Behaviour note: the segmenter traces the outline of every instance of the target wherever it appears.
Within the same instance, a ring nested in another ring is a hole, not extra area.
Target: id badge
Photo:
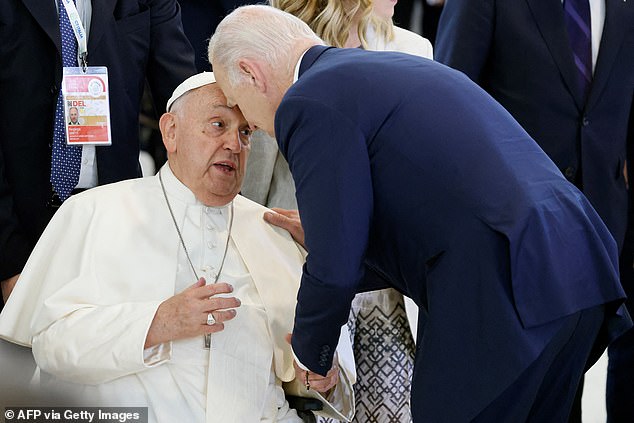
[[[66,140],[68,145],[111,145],[110,115],[107,67],[87,67],[84,72],[81,67],[63,67],[62,91],[66,128]]]

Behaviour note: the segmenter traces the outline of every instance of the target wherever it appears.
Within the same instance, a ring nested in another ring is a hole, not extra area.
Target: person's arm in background
[[[4,304],[8,299],[12,291],[15,286],[20,275],[18,274],[14,276],[1,281],[0,282],[0,286],[2,294],[2,304]]]
[[[434,53],[435,60],[463,72],[475,82],[481,84],[481,78],[483,70],[488,60],[490,47],[493,41],[493,34],[495,23],[494,0],[452,0],[445,3],[439,24]]]
[[[165,110],[166,104],[176,86],[193,74],[197,73],[194,60],[194,52],[192,47],[185,35],[181,19],[180,7],[176,0],[155,0],[150,3],[151,20],[150,25],[150,54],[148,59],[146,76],[150,87],[157,114],[160,116]]]
[[[17,281],[19,275],[31,252],[32,247],[23,232],[18,218],[14,210],[14,202],[12,194],[12,188],[6,177],[4,156],[0,147],[0,285],[2,292],[2,302],[0,302],[0,310],[6,301]]]

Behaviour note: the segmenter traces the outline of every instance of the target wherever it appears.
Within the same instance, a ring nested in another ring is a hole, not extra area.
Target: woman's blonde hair
[[[328,44],[337,47],[344,47],[348,38],[353,17],[360,12],[360,17],[357,32],[363,49],[368,49],[366,35],[368,27],[372,26],[377,36],[387,42],[393,39],[393,32],[392,21],[378,18],[373,12],[372,6],[372,0],[269,0],[272,6],[294,15],[309,25],[312,30]]]

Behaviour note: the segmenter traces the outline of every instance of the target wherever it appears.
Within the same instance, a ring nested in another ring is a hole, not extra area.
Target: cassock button
[[[590,122],[589,121],[585,115],[582,119],[582,126],[586,127],[587,126],[588,126]]]

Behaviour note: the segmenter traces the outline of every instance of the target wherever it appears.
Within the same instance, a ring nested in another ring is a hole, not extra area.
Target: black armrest
[[[321,401],[317,399],[313,398],[309,398],[294,396],[287,395],[286,398],[288,402],[290,407],[299,411],[319,411],[323,409],[323,405]]]

